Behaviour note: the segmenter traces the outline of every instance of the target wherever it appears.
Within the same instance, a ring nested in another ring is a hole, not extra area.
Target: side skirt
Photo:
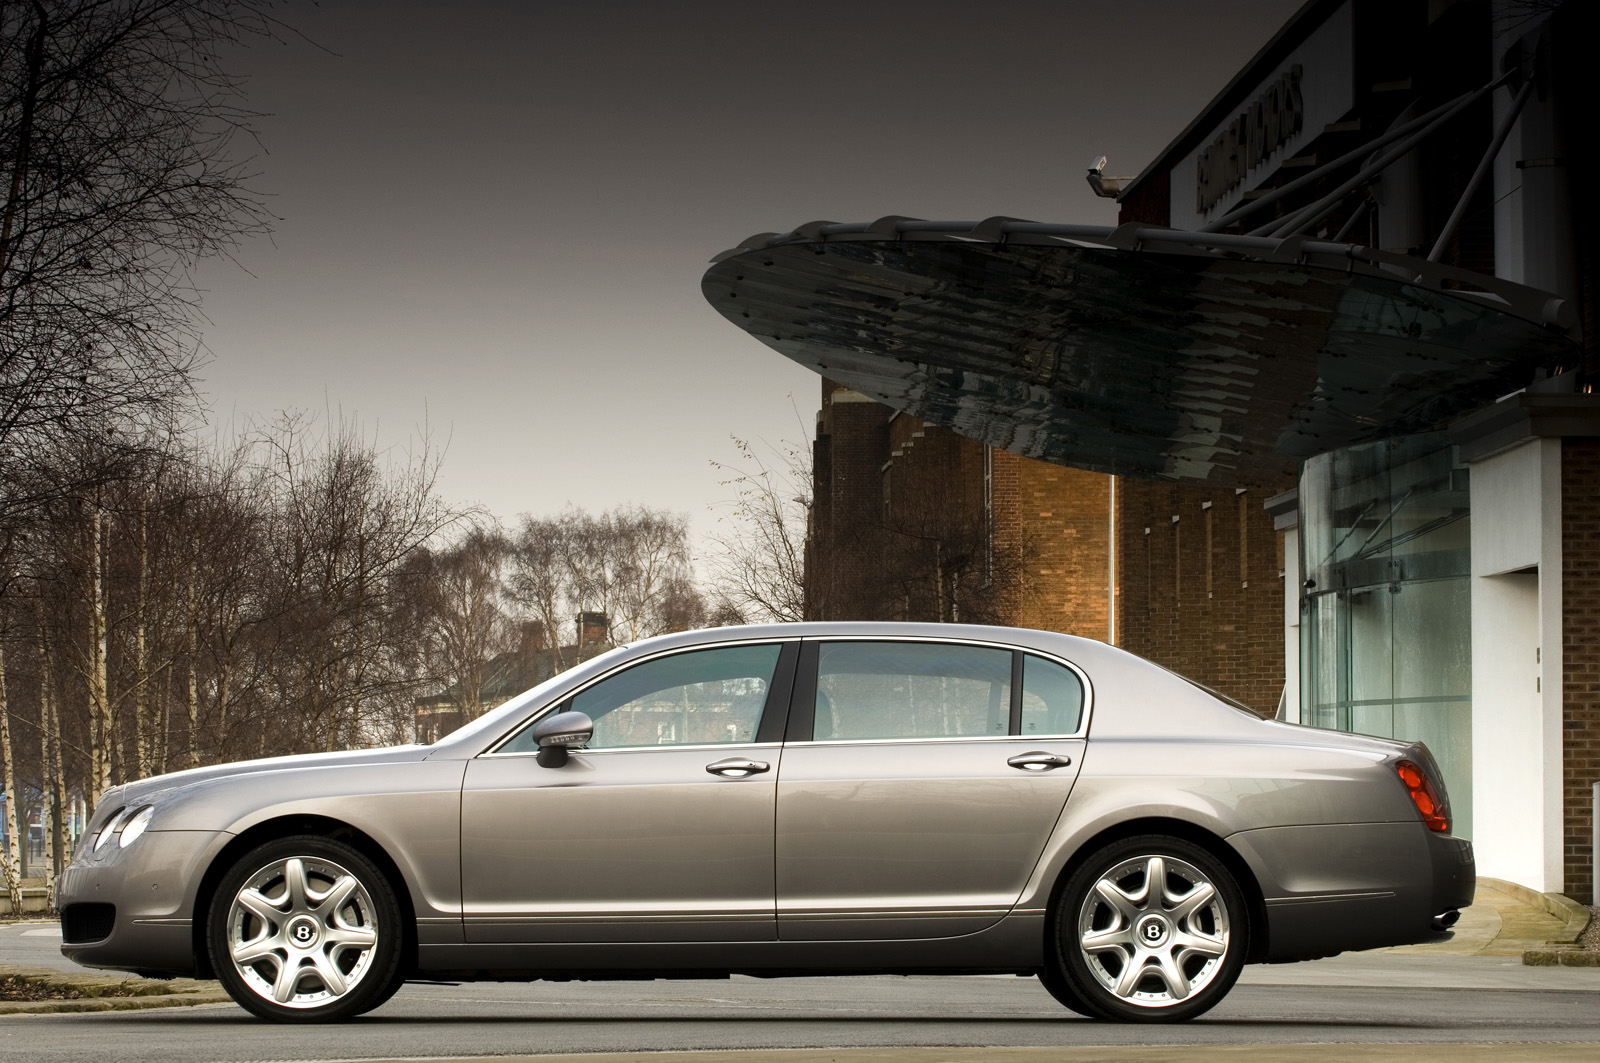
[[[765,977],[864,974],[920,974],[1031,973],[1043,965],[1043,913],[1012,914],[984,931],[968,935],[931,939],[814,941],[482,944],[423,944],[419,946],[419,976],[460,980],[592,980],[725,977],[734,973]]]

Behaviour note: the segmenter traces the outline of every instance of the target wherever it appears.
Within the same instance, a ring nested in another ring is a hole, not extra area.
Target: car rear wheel
[[[349,845],[325,837],[296,836],[265,843],[238,860],[223,877],[209,913],[208,940],[214,970],[234,1001],[258,1016],[278,1022],[316,1022],[348,1018],[378,1006],[394,989],[401,957],[403,928],[393,888],[368,858]]]
[[[1177,837],[1147,835],[1119,841],[1103,847],[1077,866],[1066,883],[1053,919],[1056,973],[1068,995],[1067,1006],[1081,1000],[1085,1014],[1118,1021],[1165,1022],[1188,1020],[1212,1008],[1230,990],[1240,973],[1247,945],[1244,901],[1235,880],[1223,864],[1205,849]]]

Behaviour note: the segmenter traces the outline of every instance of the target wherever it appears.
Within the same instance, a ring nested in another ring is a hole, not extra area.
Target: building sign
[[[1226,126],[1195,160],[1196,188],[1196,213],[1205,214],[1219,200],[1243,181],[1248,171],[1266,161],[1288,141],[1303,130],[1304,104],[1301,90],[1302,67],[1295,63]]]
[[[1348,1],[1335,7],[1273,66],[1260,70],[1250,90],[1229,96],[1243,105],[1207,113],[1212,124],[1194,149],[1173,163],[1170,173],[1170,224],[1179,229],[1197,229],[1237,206],[1249,191],[1269,183],[1284,159],[1299,155],[1331,124],[1344,120],[1354,105],[1354,25],[1352,4]]]

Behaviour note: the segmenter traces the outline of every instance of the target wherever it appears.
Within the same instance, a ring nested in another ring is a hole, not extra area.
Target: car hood
[[[108,811],[133,804],[155,803],[180,791],[196,788],[221,780],[267,773],[420,762],[434,752],[431,746],[407,745],[384,748],[275,757],[221,764],[171,773],[125,784],[107,791],[102,797],[94,819],[101,819],[100,810]]]

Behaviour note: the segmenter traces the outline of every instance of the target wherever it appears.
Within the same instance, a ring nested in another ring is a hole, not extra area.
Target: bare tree
[[[421,553],[407,571],[407,577],[421,585],[418,606],[427,619],[427,645],[431,659],[429,673],[446,686],[446,693],[462,721],[471,720],[482,710],[490,666],[497,655],[512,648],[512,625],[506,610],[504,573],[512,546],[499,527],[489,523],[469,528],[463,537],[443,550]]]
[[[391,585],[407,561],[464,519],[465,515],[439,501],[434,486],[441,457],[424,438],[419,452],[391,462],[348,423],[330,425],[324,435],[302,418],[287,417],[260,436],[266,489],[274,496],[266,531],[261,603],[278,643],[275,649],[298,663],[292,672],[274,668],[272,702],[297,701],[295,750],[332,749],[372,743],[376,730],[403,734],[410,718],[412,670],[394,650],[421,636],[414,613],[397,608]]]
[[[606,614],[614,639],[629,641],[697,625],[705,620],[706,607],[693,583],[687,517],[644,507],[621,507],[596,515],[572,508],[552,518],[524,517],[516,539],[509,585],[512,597],[525,614],[543,623],[549,633],[561,632],[580,611]],[[564,658],[558,644],[558,667],[575,663]]]
[[[785,622],[805,619],[804,547],[811,490],[810,455],[802,445],[787,441],[758,447],[745,440],[733,438],[740,457],[735,464],[711,463],[725,478],[720,482],[734,491],[732,499],[713,508],[721,511],[707,538],[712,547],[706,559],[714,593],[732,609],[723,616]]]
[[[188,274],[198,260],[229,251],[242,236],[266,229],[271,216],[248,186],[248,165],[235,151],[253,116],[241,106],[240,79],[223,69],[222,52],[243,38],[272,33],[271,0],[29,0],[0,7],[0,467],[45,461],[62,433],[85,429],[96,435],[187,400],[198,343],[194,327],[199,299]],[[27,497],[12,479],[5,486],[11,504]],[[31,485],[57,491],[72,486],[37,478]]]
[[[603,545],[603,550],[589,557],[589,565],[578,581],[580,607],[606,612],[619,639],[630,641],[656,635],[693,622],[705,610],[695,607],[687,517],[639,506],[602,513],[586,530],[587,540]]]
[[[0,778],[3,782],[6,801],[4,827],[7,838],[6,846],[0,853],[0,871],[7,889],[12,913],[22,912],[22,865],[21,840],[25,835],[28,817],[25,811],[25,802],[17,784],[16,758],[10,728],[10,712],[7,690],[4,648],[4,638],[0,636]]]
[[[11,813],[23,825],[36,812],[44,828],[46,868],[70,848],[62,825],[79,800],[92,807],[107,786],[178,768],[245,757],[410,740],[416,697],[437,689],[436,669],[426,656],[429,637],[438,640],[440,602],[467,614],[452,633],[461,659],[493,656],[505,544],[491,527],[475,534],[465,516],[440,502],[433,487],[440,456],[424,442],[413,451],[384,452],[346,423],[325,427],[302,417],[289,417],[237,440],[204,446],[184,435],[141,437],[132,451],[79,436],[39,471],[94,487],[0,512],[0,777]],[[0,851],[0,877],[26,863],[25,832],[6,830],[20,845],[10,863]]]
[[[553,664],[556,669],[564,669],[577,662],[568,659],[560,634],[571,617],[569,569],[570,542],[574,535],[575,514],[570,512],[554,518],[536,518],[524,515],[514,543],[508,589],[513,600],[524,614],[542,625],[550,641]]]

